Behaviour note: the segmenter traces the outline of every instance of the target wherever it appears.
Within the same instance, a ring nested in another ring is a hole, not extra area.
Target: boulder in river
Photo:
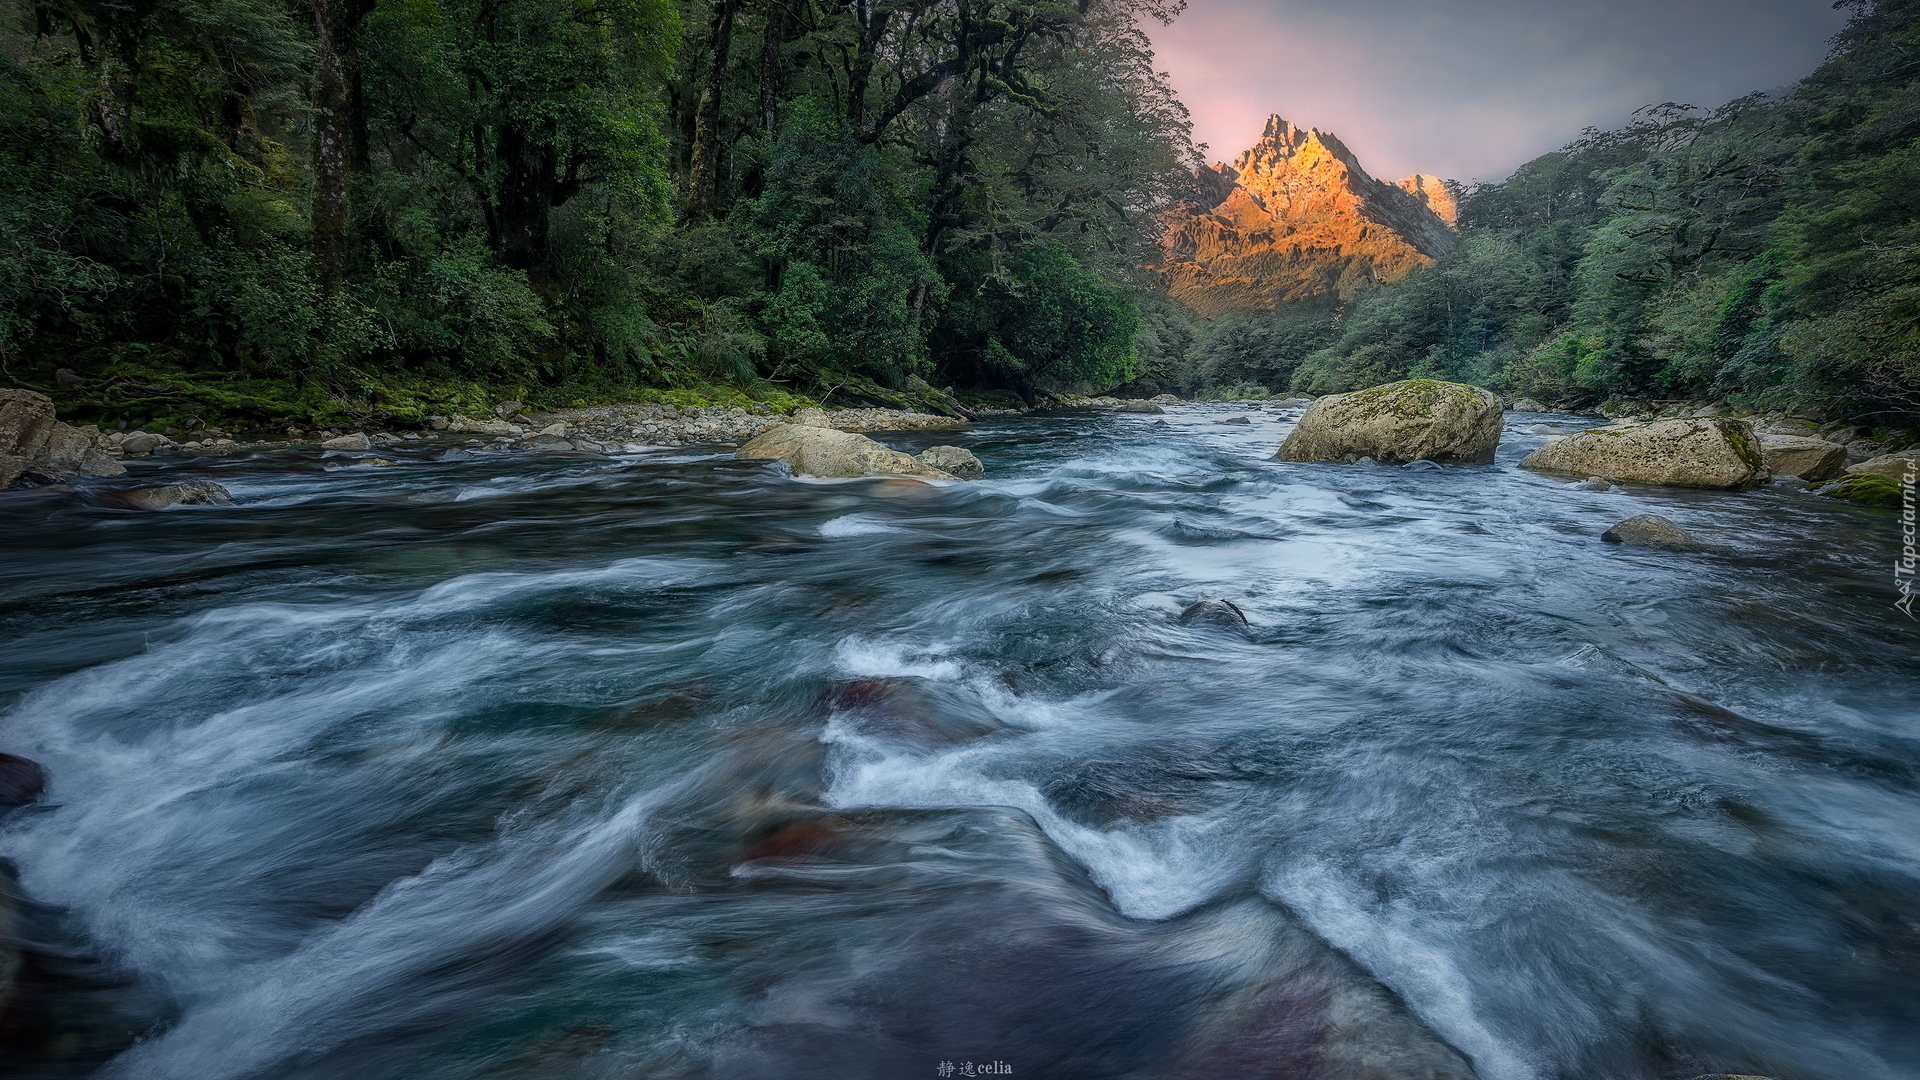
[[[1920,451],[1908,450],[1875,457],[1846,468],[1845,473],[1860,475],[1877,475],[1900,481],[1909,473],[1920,477]]]
[[[0,813],[8,810],[34,802],[44,793],[46,782],[45,770],[38,764],[28,759],[0,752]]]
[[[1762,484],[1770,478],[1757,438],[1745,422],[1716,418],[1694,418],[1626,424],[1574,433],[1550,442],[1521,461],[1523,467],[1544,472],[1584,477],[1593,476],[1650,484],[1741,490]]]
[[[230,492],[221,485],[206,480],[190,480],[173,484],[143,487],[115,493],[106,501],[125,508],[143,510],[158,510],[177,505],[216,504],[232,502]]]
[[[1694,546],[1693,537],[1669,519],[1657,515],[1643,514],[1623,520],[1610,528],[1601,536],[1604,542],[1683,551]]]
[[[1830,479],[1845,471],[1848,455],[1844,446],[1808,436],[1783,434],[1764,434],[1759,436],[1763,458],[1772,475],[1791,476],[1810,481]]]
[[[954,475],[925,464],[902,452],[888,448],[862,435],[827,428],[780,423],[768,429],[740,448],[735,457],[746,459],[775,459],[785,461],[795,474],[825,478],[847,478],[877,476],[915,477],[933,479],[956,479]]]
[[[326,440],[321,443],[321,449],[326,450],[356,451],[370,449],[372,444],[368,436],[361,432],[355,432]]]
[[[58,483],[79,475],[113,476],[125,473],[124,465],[96,445],[92,435],[57,420],[51,398],[26,389],[0,389],[0,490],[23,478]]]
[[[960,447],[948,445],[939,445],[927,449],[914,457],[919,463],[963,479],[972,479],[983,475],[984,466],[972,452]]]
[[[1416,379],[1320,398],[1311,405],[1280,447],[1279,458],[1294,462],[1353,461],[1363,457],[1397,463],[1423,459],[1452,464],[1486,464],[1492,461],[1501,435],[1501,411],[1498,397],[1477,387],[1428,379]]]
[[[1249,425],[1253,422],[1250,417],[1242,415],[1218,421],[1219,424],[1238,425]]]
[[[1140,401],[1129,401],[1116,407],[1115,412],[1142,414],[1161,414],[1166,411],[1159,405],[1151,401],[1142,400]]]

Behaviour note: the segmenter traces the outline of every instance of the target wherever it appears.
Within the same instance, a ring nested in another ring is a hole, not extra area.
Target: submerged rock
[[[1206,599],[1187,606],[1178,617],[1179,626],[1198,626],[1240,630],[1248,629],[1250,624],[1243,611],[1230,601],[1222,599]]]
[[[1694,547],[1694,541],[1690,534],[1669,519],[1655,515],[1643,514],[1626,519],[1609,528],[1602,536],[1602,541],[1637,546],[1682,550]]]
[[[0,811],[8,810],[34,802],[44,793],[47,778],[44,769],[39,764],[28,759],[0,752]]]
[[[1457,464],[1486,464],[1492,462],[1501,434],[1499,398],[1485,390],[1460,384],[1420,378],[1315,400],[1280,447],[1279,458],[1294,462],[1353,461],[1362,457],[1398,463],[1421,459]]]
[[[787,462],[795,474],[825,478],[849,478],[873,476],[893,476],[935,479],[956,479],[954,475],[925,464],[902,452],[888,448],[862,435],[827,428],[788,424],[771,427],[739,449],[735,456],[742,459],[774,459]]]
[[[228,503],[232,501],[230,492],[220,484],[202,480],[191,480],[173,484],[144,487],[113,493],[102,500],[107,503],[129,509],[158,510],[177,505],[213,504]]]
[[[1745,422],[1713,418],[1656,421],[1577,432],[1548,443],[1522,461],[1522,468],[1573,476],[1598,476],[1641,483],[1740,490],[1757,486],[1770,478],[1757,438]]]
[[[919,463],[963,479],[974,479],[984,474],[984,466],[973,453],[963,448],[949,445],[942,445],[929,448],[914,457]]]
[[[1810,481],[1830,479],[1846,470],[1847,452],[1845,447],[1816,438],[1789,434],[1763,434],[1759,436],[1763,460],[1774,476],[1791,476]]]

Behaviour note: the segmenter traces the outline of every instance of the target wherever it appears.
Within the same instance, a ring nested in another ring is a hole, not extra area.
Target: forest
[[[1462,192],[1460,245],[1434,265],[1363,296],[1348,307],[1298,305],[1269,314],[1232,316],[1204,327],[1176,326],[1193,344],[1154,358],[1157,379],[1204,393],[1334,392],[1415,376],[1459,380],[1564,407],[1591,407],[1611,399],[1726,399],[1753,407],[1800,405],[1902,425],[1920,412],[1920,2],[1843,0],[1851,16],[1824,66],[1782,94],[1756,94],[1710,109],[1672,102],[1645,108],[1618,130],[1589,130],[1566,146],[1523,165],[1510,178]]]
[[[932,384],[983,390],[1122,383],[1133,375],[1139,296],[1151,290],[1155,216],[1179,194],[1192,162],[1184,109],[1157,73],[1143,25],[1178,12],[1144,0],[310,0],[12,0],[0,49],[0,359],[8,381],[56,394],[65,409],[144,421],[344,414],[403,418],[508,397],[555,405],[600,398],[756,401],[777,408],[805,398],[952,405]]]
[[[1573,408],[1617,398],[1723,398],[1908,416],[1920,400],[1920,0],[1843,0],[1852,17],[1824,66],[1787,91],[1706,108],[1664,103],[1462,193],[1461,244],[1435,265],[1355,300],[1199,321],[1163,296],[1153,272],[1161,215],[1182,198],[1197,160],[1184,108],[1155,65],[1146,29],[1179,15],[1175,0],[9,0],[0,46],[0,374],[83,416],[153,423],[368,416],[403,420],[507,397],[560,406],[594,400],[877,403],[942,410],[1064,391],[1171,389],[1204,396],[1339,391],[1415,375],[1456,379]]]

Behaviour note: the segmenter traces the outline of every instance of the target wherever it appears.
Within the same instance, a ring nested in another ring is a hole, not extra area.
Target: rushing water
[[[237,502],[140,514],[99,506],[86,490],[0,495],[0,747],[48,767],[49,798],[7,819],[0,845],[86,983],[53,1011],[142,1037],[53,1040],[19,1074],[147,1080],[250,1078],[907,1078],[966,1072],[1066,1078],[1667,1078],[1714,1071],[1853,1080],[1920,1076],[1920,628],[1893,608],[1894,518],[1777,487],[1748,494],[1585,490],[1514,467],[1538,441],[1514,419],[1494,467],[1303,466],[1269,460],[1293,414],[1179,405],[1167,417],[1058,414],[884,440],[906,449],[957,441],[988,464],[978,483],[807,482],[706,449],[609,459],[523,455],[346,469],[312,451],[136,464],[136,474],[217,479]],[[1721,546],[1685,555],[1601,544],[1604,527],[1639,511],[1665,514]],[[1183,605],[1217,596],[1246,610],[1250,631],[1178,622]]]

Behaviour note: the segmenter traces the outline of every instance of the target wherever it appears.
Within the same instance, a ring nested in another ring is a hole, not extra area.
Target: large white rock
[[[1760,439],[1762,456],[1770,472],[1777,476],[1791,476],[1810,481],[1829,479],[1845,471],[1848,457],[1845,446],[1806,436],[1787,434],[1761,434]]]
[[[1279,458],[1295,462],[1352,461],[1367,457],[1379,462],[1408,462],[1421,459],[1454,464],[1487,464],[1493,460],[1503,427],[1500,400],[1486,389],[1421,378],[1319,398],[1309,407],[1279,449]]]
[[[1759,439],[1745,422],[1720,418],[1694,418],[1623,424],[1571,434],[1551,441],[1522,461],[1522,467],[1544,472],[1652,484],[1738,490],[1757,486],[1772,477],[1761,454]]]
[[[848,478],[874,476],[892,476],[956,480],[953,475],[925,464],[902,452],[890,449],[862,435],[809,425],[779,424],[768,429],[740,448],[735,456],[742,459],[775,459],[787,462],[795,474],[825,478]]]

